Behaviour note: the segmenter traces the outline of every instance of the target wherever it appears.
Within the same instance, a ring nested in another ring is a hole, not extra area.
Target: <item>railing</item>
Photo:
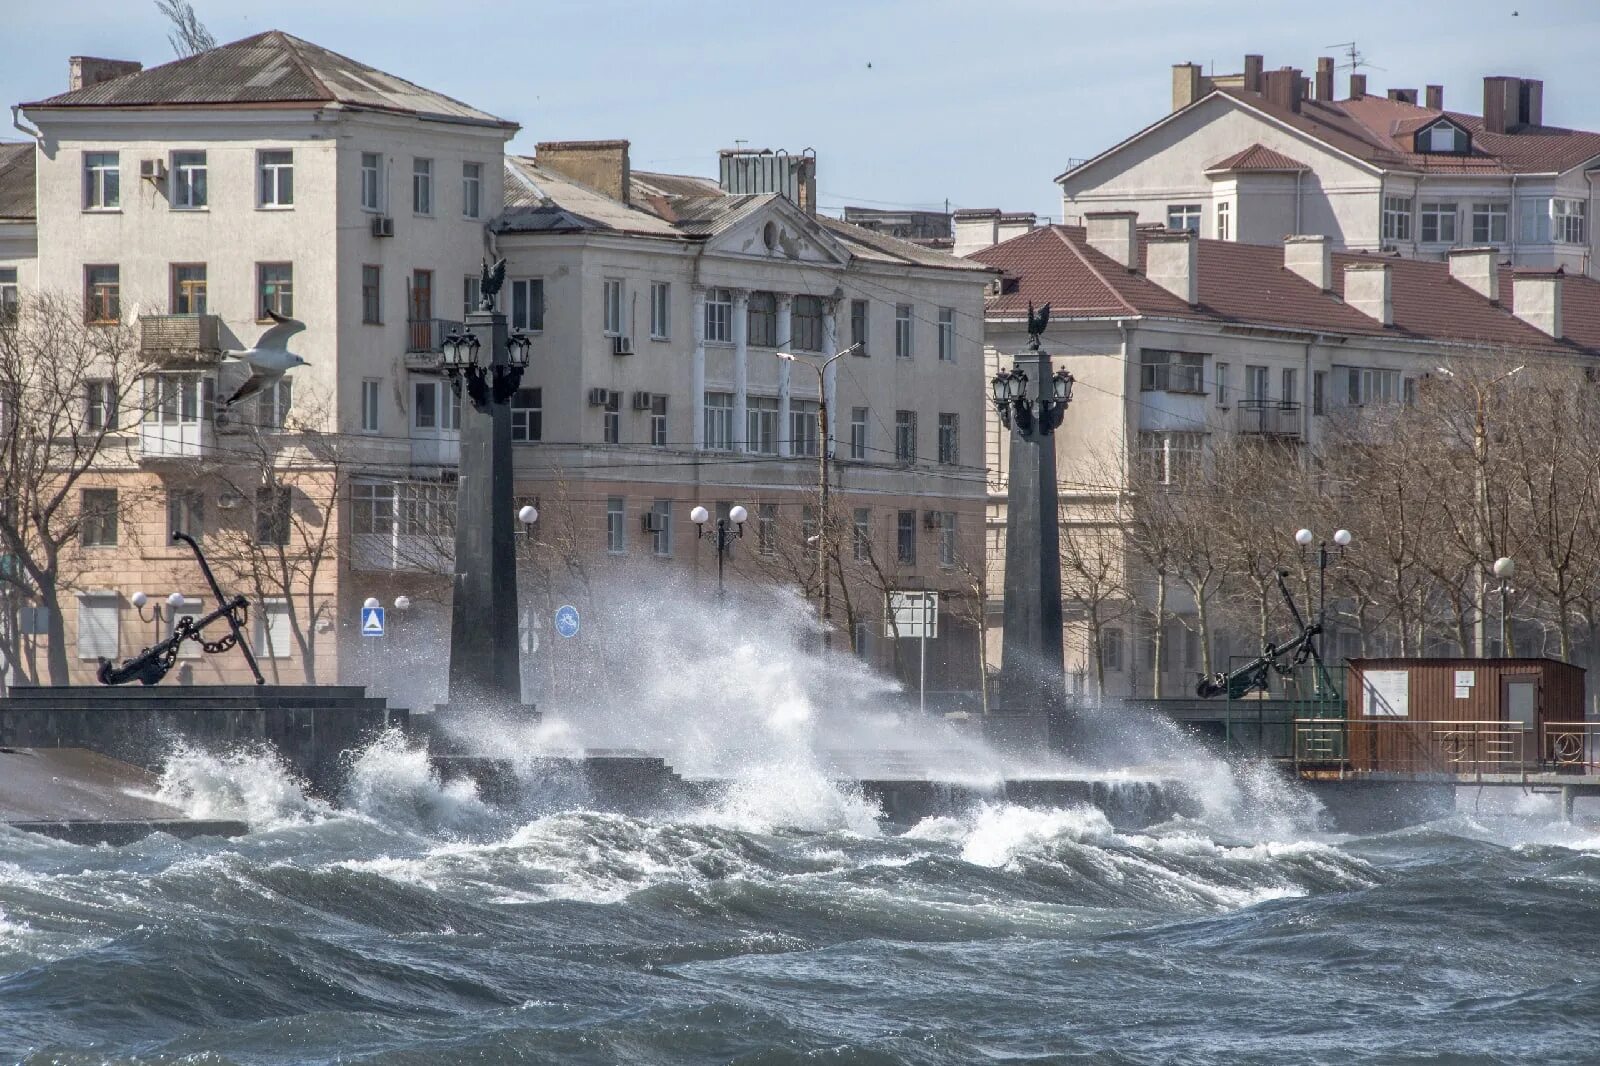
[[[1310,770],[1336,768],[1352,773],[1436,774],[1466,776],[1490,773],[1519,773],[1542,768],[1541,750],[1534,732],[1515,721],[1421,721],[1375,717],[1352,719],[1298,719],[1295,724],[1294,759],[1297,767]],[[1581,742],[1566,741],[1564,749],[1574,752],[1574,758],[1600,754],[1600,740],[1592,740],[1586,731],[1587,723],[1574,723],[1566,727],[1584,738]]]
[[[463,327],[463,322],[436,318],[407,319],[407,352],[437,352],[441,350],[443,339],[452,332],[460,332]]]
[[[1544,724],[1541,756],[1546,764],[1557,772],[1572,773],[1600,773],[1600,722],[1579,721],[1575,722],[1548,722]]]
[[[1271,436],[1300,438],[1302,431],[1302,406],[1299,402],[1244,398],[1238,401],[1238,430],[1243,433]]]
[[[193,358],[220,355],[222,350],[220,320],[219,316],[208,314],[175,314],[171,315],[140,315],[139,320],[141,353],[152,356],[166,355]]]

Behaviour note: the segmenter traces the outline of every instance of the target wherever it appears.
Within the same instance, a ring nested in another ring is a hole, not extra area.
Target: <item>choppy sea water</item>
[[[732,792],[703,807],[637,817],[583,810],[496,812],[464,785],[440,786],[422,755],[387,741],[357,760],[345,809],[310,800],[267,756],[176,755],[165,787],[198,814],[247,816],[253,830],[240,840],[150,840],[119,848],[89,848],[0,831],[0,1059],[30,1063],[1340,1063],[1592,1063],[1600,1059],[1600,830],[1554,824],[1552,809],[1532,802],[1381,835],[1348,838],[1317,832],[1313,805],[1256,778],[1192,819],[1119,832],[1098,811],[989,805],[894,832],[878,826],[867,803],[804,772]]]

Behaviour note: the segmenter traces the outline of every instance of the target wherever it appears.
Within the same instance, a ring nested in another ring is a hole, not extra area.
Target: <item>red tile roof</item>
[[[1311,168],[1306,164],[1268,148],[1256,143],[1207,167],[1207,172],[1274,171],[1307,171]]]
[[[1285,267],[1282,247],[1200,239],[1198,248],[1199,302],[1193,307],[1089,246],[1081,227],[1047,226],[971,255],[973,259],[999,269],[1017,284],[987,303],[988,316],[1021,317],[1029,303],[1051,303],[1053,319],[1128,316],[1188,318],[1219,324],[1249,325],[1359,336],[1382,336],[1449,343],[1482,344],[1600,356],[1600,282],[1577,275],[1565,276],[1563,295],[1564,341],[1558,342],[1515,317],[1511,268],[1501,267],[1500,304],[1492,304],[1450,276],[1447,263],[1352,254],[1334,254],[1333,292],[1323,292]],[[1343,302],[1344,270],[1349,264],[1378,262],[1390,266],[1394,326],[1388,328]],[[1142,271],[1148,232],[1141,229],[1139,262]]]

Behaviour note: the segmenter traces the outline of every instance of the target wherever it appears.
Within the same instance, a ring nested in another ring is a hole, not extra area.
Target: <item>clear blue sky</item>
[[[1269,68],[1293,63],[1309,72],[1331,43],[1355,40],[1370,62],[1370,89],[1444,83],[1446,107],[1480,111],[1482,75],[1496,73],[1543,77],[1546,122],[1600,130],[1600,98],[1592,72],[1600,37],[1598,0],[1456,0],[1428,3],[1359,0],[1198,3],[1193,0],[813,0],[809,3],[727,2],[391,0],[371,5],[343,0],[195,0],[196,9],[220,43],[278,28],[521,123],[516,149],[531,151],[536,140],[628,137],[635,167],[711,175],[720,147],[816,148],[821,204],[982,207],[1059,212],[1053,178],[1071,157],[1089,157],[1164,113],[1169,101],[1171,63],[1189,60],[1236,72],[1246,51],[1264,53]],[[7,105],[64,91],[68,55],[88,54],[158,63],[172,59],[166,24],[150,0],[0,0],[6,14],[0,40],[0,96]],[[0,138],[20,138],[7,121]]]

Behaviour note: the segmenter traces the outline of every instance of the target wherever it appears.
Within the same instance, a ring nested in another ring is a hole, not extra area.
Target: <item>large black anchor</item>
[[[217,609],[197,619],[186,616],[178,619],[171,636],[117,665],[111,659],[101,658],[97,676],[103,685],[120,685],[136,680],[145,685],[158,684],[175,664],[181,644],[188,639],[198,643],[206,653],[217,654],[239,647],[258,685],[266,683],[242,630],[248,621],[248,600],[241,595],[229,599],[222,592],[198,544],[192,536],[176,531],[171,538],[189,545],[219,605]],[[220,619],[227,620],[230,632],[214,642],[206,640],[202,634],[204,627]]]

